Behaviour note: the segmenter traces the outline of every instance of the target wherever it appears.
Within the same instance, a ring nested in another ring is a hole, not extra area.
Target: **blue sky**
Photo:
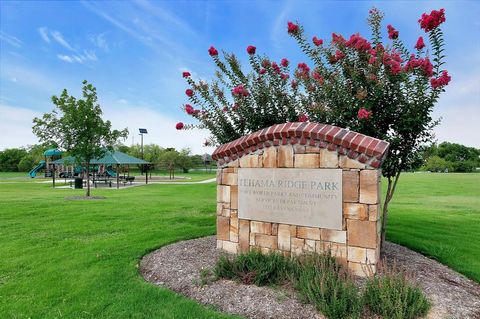
[[[256,1],[139,1],[66,2],[0,1],[0,149],[36,143],[36,139],[31,132],[31,118],[52,110],[51,96],[66,88],[74,95],[80,95],[81,81],[85,78],[97,87],[100,101],[106,117],[118,128],[128,127],[138,143],[137,129],[145,126],[149,131],[144,143],[156,143],[163,146],[190,147],[197,153],[211,151],[200,146],[208,132],[176,131],[173,125],[178,121],[190,122],[189,118],[178,108],[187,101],[184,92],[187,87],[181,76],[181,71],[188,70],[197,78],[211,79],[213,75],[213,64],[206,50],[213,44],[217,49],[235,53],[246,62],[247,56],[245,49],[248,45],[256,45],[258,53],[265,53],[277,60],[286,57],[294,63],[309,62],[286,32],[287,21],[297,21],[304,25],[308,35],[330,40],[331,33],[336,32],[348,36],[358,31],[369,38],[366,18],[371,7],[375,6],[385,13],[385,24],[393,24],[400,32],[400,37],[413,47],[417,37],[425,34],[419,28],[417,21],[422,13],[445,7],[447,20],[443,27],[446,42],[447,68],[453,79],[435,109],[434,116],[444,118],[436,131],[439,142],[444,140],[480,147],[480,36],[480,1],[381,1]],[[125,143],[132,144],[132,135]]]

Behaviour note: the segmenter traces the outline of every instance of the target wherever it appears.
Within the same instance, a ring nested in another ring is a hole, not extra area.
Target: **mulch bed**
[[[146,280],[160,286],[164,286],[206,305],[213,305],[222,312],[237,314],[250,318],[325,318],[311,305],[302,303],[296,299],[293,291],[289,288],[281,289],[243,284],[227,280],[220,280],[201,286],[200,269],[212,268],[217,260],[223,253],[216,249],[215,236],[201,238],[180,242],[163,247],[145,256],[140,262],[140,271]],[[433,306],[427,318],[435,319],[442,318],[471,318],[480,319],[480,285],[455,272],[447,267],[435,261],[401,246],[391,243],[386,243],[386,254],[387,260],[395,260],[398,267],[403,268],[412,273],[414,281],[421,285],[427,295],[432,302]]]

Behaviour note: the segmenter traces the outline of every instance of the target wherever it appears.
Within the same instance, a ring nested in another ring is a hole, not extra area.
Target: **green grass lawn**
[[[49,184],[25,183],[0,183],[0,318],[224,318],[228,317],[168,290],[144,282],[137,269],[139,259],[148,252],[168,243],[215,233],[215,183],[192,185],[153,185],[116,190],[93,190],[93,195],[107,196],[106,200],[90,201],[66,201],[65,196],[83,195],[83,190],[51,189]],[[391,210],[388,238],[434,257],[474,279],[480,282],[480,174],[403,174]]]
[[[96,201],[66,201],[64,196],[81,195],[83,191],[60,189],[53,190],[47,185],[27,183],[19,184],[0,184],[0,318],[228,318],[166,289],[157,287],[145,282],[138,272],[137,266],[141,256],[165,244],[185,239],[215,234],[215,184],[193,185],[154,185],[118,190],[94,190],[94,195],[105,195],[108,199]]]
[[[401,175],[394,198],[391,204],[387,239],[418,251],[443,263],[473,279],[480,283],[480,173],[460,174],[411,173]]]

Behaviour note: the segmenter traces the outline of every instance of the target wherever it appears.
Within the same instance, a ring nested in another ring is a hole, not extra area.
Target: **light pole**
[[[139,130],[140,134],[139,134],[141,137],[141,149],[142,159],[144,159],[144,155],[143,140],[143,134],[148,134],[147,129],[143,128],[139,128]],[[144,172],[144,165],[142,165],[142,176]]]

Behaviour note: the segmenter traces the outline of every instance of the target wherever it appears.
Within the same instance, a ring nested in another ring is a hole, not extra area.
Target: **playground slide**
[[[30,177],[33,178],[35,177],[38,171],[44,168],[45,168],[45,161],[41,160],[43,161],[38,162],[40,163],[30,171],[29,174]]]
[[[110,167],[106,169],[105,172],[106,172],[108,176],[112,177],[116,177],[116,172]]]

